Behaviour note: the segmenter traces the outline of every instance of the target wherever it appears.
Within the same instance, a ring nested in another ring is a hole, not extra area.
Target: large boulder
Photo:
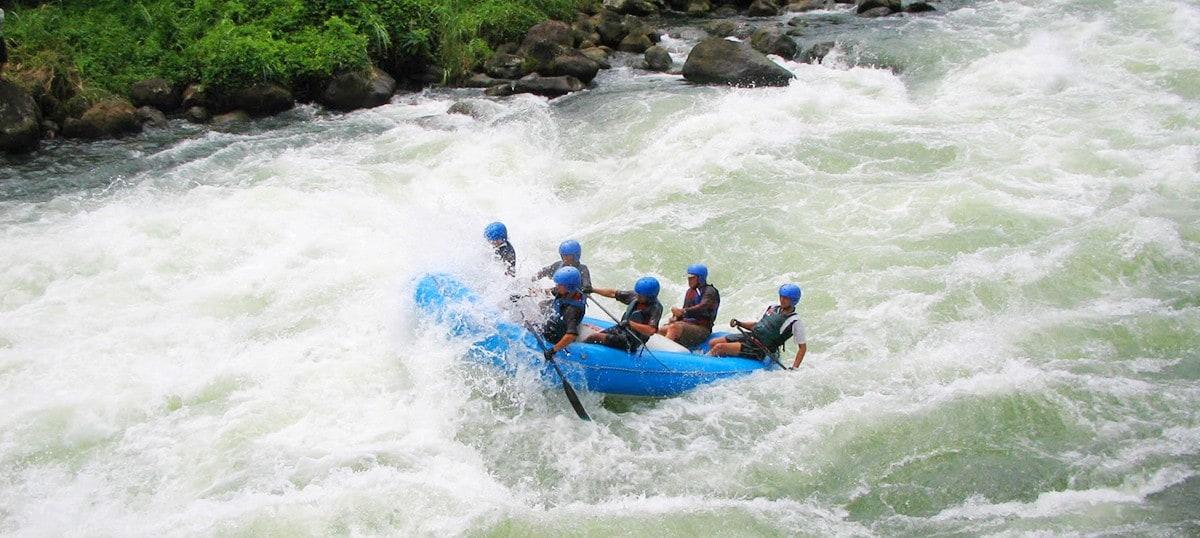
[[[578,50],[570,49],[552,59],[544,68],[539,70],[539,74],[551,76],[571,76],[586,84],[593,80],[601,68],[600,64]]]
[[[494,86],[511,82],[511,80],[501,79],[494,78],[482,73],[476,73],[462,82],[462,87],[473,88],[488,88]]]
[[[753,17],[766,17],[779,15],[780,9],[779,5],[773,0],[754,0],[750,5],[747,11],[747,15]]]
[[[646,70],[663,72],[669,70],[673,64],[673,60],[665,48],[656,45],[647,49],[644,55]]]
[[[642,16],[655,14],[659,11],[661,7],[660,3],[653,0],[604,0],[604,6],[618,13]]]
[[[252,116],[268,116],[289,110],[295,106],[295,101],[291,93],[287,89],[275,84],[265,83],[258,83],[243,89],[237,92],[234,99],[235,108],[243,110]]]
[[[888,9],[892,13],[898,12],[902,11],[902,4],[901,0],[860,0],[855,11],[859,14],[864,14],[873,9],[884,7]]]
[[[606,9],[597,14],[593,19],[602,44],[614,47],[618,46],[622,40],[627,35],[628,31],[622,22],[621,15],[611,10]]]
[[[712,3],[708,0],[689,0],[687,3],[686,11],[689,16],[703,16],[712,10]]]
[[[338,74],[331,79],[322,93],[319,100],[325,106],[335,110],[347,111],[365,108],[372,108],[388,103],[395,92],[396,82],[393,77],[375,66],[370,69],[363,71],[355,71]]]
[[[533,73],[516,81],[512,85],[514,93],[528,93],[550,97],[556,97],[584,89],[584,84],[574,77],[566,76],[544,77]]]
[[[150,79],[133,83],[130,89],[130,99],[135,107],[141,107],[148,106],[166,112],[174,111],[180,104],[180,96],[175,90],[170,83],[162,79]]]
[[[156,128],[162,128],[168,126],[169,124],[165,114],[156,108],[148,106],[142,106],[135,111],[138,119],[144,126],[148,126]]]
[[[709,38],[696,45],[689,54],[682,71],[684,78],[692,82],[706,84],[722,84],[734,86],[786,86],[794,76],[790,71],[775,63],[746,43],[719,38]]]
[[[639,54],[643,53],[648,49],[654,45],[648,34],[642,33],[630,33],[623,39],[618,46],[619,51]]]
[[[484,63],[484,72],[489,76],[498,79],[517,79],[527,74],[525,64],[524,58],[514,54],[501,52],[497,52]]]
[[[771,54],[779,56],[787,60],[791,60],[798,54],[798,47],[795,41],[775,28],[762,28],[754,33],[751,38],[751,46],[756,50],[765,54]]]
[[[68,118],[63,127],[64,136],[72,138],[84,138],[91,139],[116,137],[131,133],[141,132],[142,124],[132,104],[122,100],[110,99],[98,102],[90,107],[79,119]]]
[[[560,21],[547,20],[530,28],[520,46],[519,50],[523,53],[535,47],[551,44],[566,48],[572,47],[576,39],[570,25]]]
[[[601,69],[608,69],[612,67],[608,60],[609,56],[609,51],[601,47],[590,47],[592,48],[581,49],[580,53],[597,63]]]
[[[214,99],[207,87],[201,84],[190,84],[183,90],[181,106],[186,110],[195,107],[212,107]]]
[[[0,79],[0,152],[11,153],[23,153],[35,150],[42,133],[40,109],[31,94],[11,82]]]

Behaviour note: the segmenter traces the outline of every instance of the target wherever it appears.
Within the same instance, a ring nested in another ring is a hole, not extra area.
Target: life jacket
[[[621,319],[623,321],[633,321],[639,323],[648,324],[648,320],[644,314],[637,319],[632,319],[635,314],[647,312],[653,308],[657,301],[649,302],[644,308],[640,309],[637,308],[638,300],[636,299],[628,305],[625,313]]]
[[[763,316],[756,324],[750,333],[766,348],[767,353],[775,353],[792,335],[792,323],[798,318],[795,310],[789,313],[784,313],[779,305],[773,305],[767,309]]]
[[[715,303],[710,310],[691,314],[683,318],[684,321],[706,325],[711,327],[716,319],[720,302],[720,298],[719,291],[716,287],[706,283],[702,288],[691,288],[686,292],[683,305],[684,309],[699,305],[703,298],[703,290],[709,287],[713,289],[717,297]]]
[[[586,312],[586,300],[581,293],[576,292],[570,296],[563,298],[555,297],[552,303],[552,313],[556,318],[561,319],[563,309],[567,306],[574,306]]]

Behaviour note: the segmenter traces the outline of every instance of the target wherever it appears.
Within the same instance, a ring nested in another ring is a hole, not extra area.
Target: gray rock
[[[550,76],[571,76],[586,84],[593,80],[602,66],[581,52],[573,49],[569,49],[551,60],[544,69],[539,70],[539,74]]]
[[[610,10],[605,9],[594,17],[597,33],[600,35],[602,44],[614,47],[618,46],[628,32],[622,22],[620,14]]]
[[[673,64],[673,60],[665,48],[656,45],[647,49],[644,55],[645,66],[648,70],[661,72],[668,71]]]
[[[523,52],[538,46],[544,46],[550,44],[568,48],[572,47],[575,42],[574,35],[570,26],[564,22],[552,20],[547,20],[530,28],[521,44],[519,51]]]
[[[936,9],[931,5],[925,2],[914,2],[905,7],[905,12],[910,13],[920,13],[936,11]]]
[[[142,106],[135,111],[138,119],[144,126],[148,125],[152,127],[159,128],[165,127],[169,124],[164,113],[154,107],[146,106]]]
[[[132,85],[130,91],[130,98],[135,107],[149,106],[162,111],[172,111],[180,106],[180,96],[168,82],[162,79],[150,79],[137,82]]]
[[[11,153],[25,153],[35,150],[42,135],[41,112],[33,96],[18,86],[6,80],[0,79],[0,152]]]
[[[341,111],[348,111],[365,108],[371,108],[387,104],[395,93],[396,83],[393,77],[376,67],[372,67],[368,70],[348,72],[335,75],[326,86],[319,99],[320,103],[329,108]]]
[[[800,59],[802,62],[812,64],[819,64],[836,46],[836,42],[822,42],[814,45],[807,50]]]
[[[461,86],[471,88],[486,88],[497,85],[511,82],[511,80],[499,79],[494,78],[482,73],[476,73],[464,81]]]
[[[532,74],[513,82],[513,93],[528,93],[550,97],[556,97],[584,89],[584,84],[574,77],[566,76],[544,77],[536,74]]]
[[[697,16],[703,16],[712,10],[712,3],[708,0],[688,0],[686,8],[686,13],[690,16],[696,17]]]
[[[109,99],[94,104],[78,120],[72,121],[68,120],[64,125],[64,136],[74,138],[101,138],[116,137],[142,131],[142,125],[133,106],[124,100]]]
[[[855,11],[860,15],[864,14],[868,11],[882,7],[887,8],[891,12],[900,12],[902,8],[901,0],[860,0]]]
[[[287,89],[275,84],[265,83],[259,83],[243,89],[236,94],[234,102],[236,108],[243,110],[253,116],[268,116],[289,110],[295,106],[295,102],[291,93]]]
[[[206,123],[212,118],[207,108],[200,106],[190,106],[184,114],[185,119],[190,122],[200,124]]]
[[[41,122],[42,130],[42,137],[45,139],[53,139],[57,138],[61,129],[57,122],[48,119]]]
[[[621,42],[618,47],[619,51],[639,54],[644,52],[654,45],[647,34],[628,34]]]
[[[580,53],[591,59],[599,65],[601,69],[608,69],[612,67],[608,61],[609,55],[608,51],[601,47],[591,47],[580,51]]]
[[[210,92],[204,85],[198,84],[190,84],[183,90],[181,106],[186,109],[194,107],[210,107],[213,103]]]
[[[515,88],[515,81],[502,84],[487,88],[484,93],[489,96],[496,97],[502,97],[512,95],[516,93]]]
[[[785,6],[784,10],[788,12],[805,12],[832,8],[833,2],[832,0],[792,0],[792,2]]]
[[[896,12],[887,7],[876,7],[858,13],[858,17],[869,18],[875,18],[888,16]]]
[[[499,79],[516,79],[526,75],[525,61],[523,57],[507,53],[498,52],[484,63],[484,71],[488,76]]]
[[[447,111],[447,114],[453,114],[466,115],[479,120],[489,119],[499,114],[502,110],[497,104],[491,101],[482,99],[470,99],[458,101],[451,105]]]
[[[754,33],[751,38],[751,46],[756,50],[765,54],[773,54],[781,57],[787,60],[791,60],[798,54],[798,47],[792,39],[775,28],[762,28]]]
[[[766,17],[779,15],[780,10],[779,5],[773,0],[754,0],[750,5],[747,11],[747,15],[751,17]]]
[[[604,0],[604,6],[618,13],[642,16],[655,14],[659,11],[660,7],[658,3],[651,0]]]
[[[775,63],[746,43],[732,41],[720,38],[711,38],[698,43],[689,54],[682,71],[684,78],[692,82],[706,84],[719,84],[750,87],[757,86],[786,86],[794,76],[790,71]]]
[[[717,20],[709,23],[704,26],[705,31],[710,35],[714,37],[726,37],[735,35],[739,29],[739,24],[730,20]]]
[[[245,111],[240,110],[237,110],[215,116],[211,119],[211,126],[215,128],[227,128],[238,124],[247,122],[251,119],[251,115]]]

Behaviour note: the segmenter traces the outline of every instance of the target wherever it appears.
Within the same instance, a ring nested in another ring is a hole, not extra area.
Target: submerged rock
[[[805,63],[816,64],[821,63],[825,56],[827,56],[836,46],[836,42],[822,42],[811,46],[803,55],[799,60]]]
[[[683,77],[692,82],[706,84],[720,84],[749,87],[758,86],[786,86],[794,76],[790,71],[775,63],[746,43],[719,38],[710,38],[696,45],[690,53],[683,67]]]
[[[22,88],[8,81],[0,79],[0,151],[7,153],[25,153],[36,149],[42,133],[40,109],[32,96]]]
[[[584,89],[584,84],[576,78],[569,76],[558,76],[546,77],[534,74],[521,78],[512,84],[513,93],[528,93],[550,97],[557,97]]]
[[[211,115],[207,108],[200,106],[190,106],[183,115],[188,122],[200,124],[206,123],[210,120]]]
[[[212,118],[211,123],[212,127],[217,128],[226,128],[238,124],[248,122],[251,118],[250,114],[245,111],[240,110],[236,110],[227,113],[218,115]]]
[[[925,2],[914,2],[905,7],[905,12],[910,13],[920,13],[936,11],[936,9],[931,5]]]
[[[862,0],[857,4],[856,12],[861,16],[881,16],[879,15],[870,15],[867,13],[881,13],[880,8],[887,8],[887,14],[899,12],[902,10],[901,0]]]

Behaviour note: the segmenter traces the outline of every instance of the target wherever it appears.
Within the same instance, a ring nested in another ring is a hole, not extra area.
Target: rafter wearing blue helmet
[[[582,275],[575,267],[562,267],[553,274],[554,288],[552,292],[554,298],[544,304],[546,323],[543,329],[543,335],[547,342],[553,342],[553,347],[545,351],[547,361],[556,353],[573,343],[578,336],[580,325],[586,312],[586,300],[582,292]]]
[[[708,283],[709,272],[706,265],[695,263],[687,267],[688,289],[685,295],[682,307],[671,307],[672,318],[670,323],[660,329],[659,333],[672,340],[690,349],[694,348],[704,343],[711,335],[714,322],[718,314],[720,303],[720,294],[716,287]]]
[[[554,275],[557,270],[563,267],[573,267],[579,270],[582,279],[581,288],[586,293],[590,292],[592,285],[589,271],[586,265],[581,263],[581,247],[577,240],[565,240],[559,246],[558,251],[561,259],[543,268],[534,276],[533,280],[536,281]]]
[[[806,353],[806,330],[796,311],[796,307],[802,296],[801,288],[795,284],[789,283],[781,285],[778,291],[779,303],[768,307],[758,322],[743,322],[736,319],[730,320],[730,327],[746,330],[740,334],[726,336],[712,340],[709,355],[718,356],[736,356],[755,359],[763,359],[769,356],[774,358],[790,337],[796,343],[797,352],[793,361],[793,368],[799,367]]]
[[[613,298],[628,306],[618,325],[587,337],[587,342],[600,344],[634,353],[657,331],[664,308],[658,298],[660,287],[658,280],[653,277],[645,276],[636,281],[633,290],[622,290],[595,288],[593,293],[606,297]]]
[[[484,237],[494,247],[494,256],[500,261],[504,263],[506,267],[505,271],[508,276],[516,276],[516,255],[515,250],[508,238],[508,232],[506,226],[501,222],[496,221],[487,225],[484,230]]]

